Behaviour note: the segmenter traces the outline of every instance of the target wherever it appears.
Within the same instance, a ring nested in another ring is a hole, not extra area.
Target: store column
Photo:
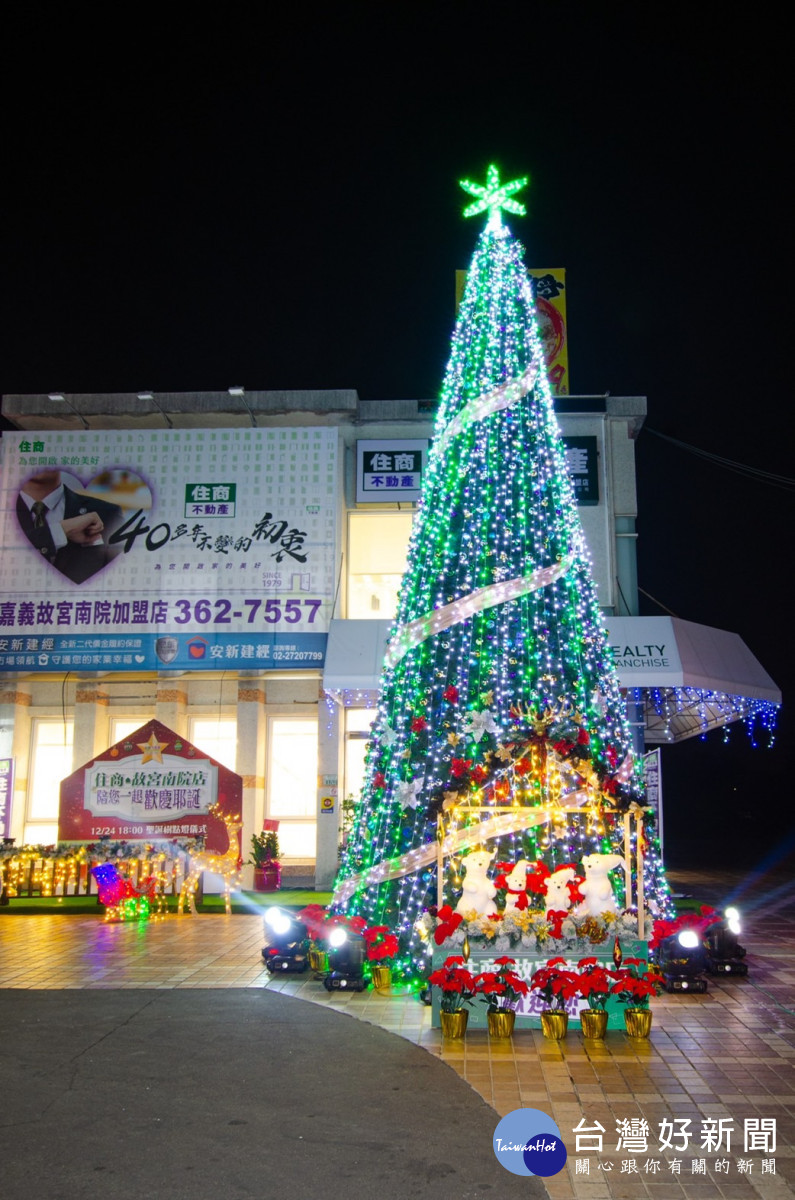
[[[92,682],[79,682],[76,688],[74,710],[74,725],[72,759],[73,770],[83,766],[108,747],[109,739],[109,701],[107,693],[97,684]]]
[[[243,781],[243,807],[242,852],[244,861],[247,857],[251,836],[261,832],[265,806],[265,781],[262,767],[266,736],[265,702],[266,698],[264,683],[259,680],[249,678],[238,681],[237,708],[237,746],[236,769]],[[243,875],[244,887],[253,887],[253,866],[245,865]]]
[[[0,759],[10,764],[7,774],[13,774],[12,786],[5,798],[6,811],[1,832],[5,836],[4,829],[8,828],[8,836],[14,838],[18,846],[23,844],[26,808],[31,730],[30,710],[32,699],[31,687],[11,682],[0,691]]]
[[[318,814],[315,883],[315,891],[327,891],[331,889],[338,869],[339,844],[341,815],[339,783],[342,759],[342,731],[345,711],[335,703],[329,703],[321,691],[318,726]]]
[[[172,677],[166,678],[158,678],[157,683],[155,716],[158,721],[184,738],[188,738],[187,699],[187,685],[185,680],[181,679],[177,680]]]

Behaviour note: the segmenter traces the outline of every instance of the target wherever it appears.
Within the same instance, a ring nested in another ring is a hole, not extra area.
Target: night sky
[[[793,844],[790,701],[795,683],[791,588],[784,579],[792,538],[794,485],[747,476],[707,462],[649,433],[653,429],[735,462],[792,480],[792,390],[784,369],[789,326],[792,93],[784,32],[764,13],[764,29],[711,6],[388,4],[340,4],[318,19],[279,17],[197,20],[157,10],[126,10],[120,31],[69,18],[13,17],[6,27],[1,392],[355,388],[364,399],[433,398],[440,388],[454,316],[454,272],[469,263],[481,221],[463,221],[462,177],[481,179],[493,160],[506,178],[529,173],[528,217],[510,219],[532,266],[567,268],[571,391],[648,396],[649,414],[637,446],[640,586],[676,616],[738,632],[785,693],[776,749],[752,749],[739,725],[725,747],[720,732],[663,752],[668,853],[683,862],[760,861],[775,845]],[[643,596],[643,613],[662,611]]]

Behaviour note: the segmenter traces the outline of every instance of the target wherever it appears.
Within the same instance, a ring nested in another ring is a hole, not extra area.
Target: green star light
[[[460,186],[470,195],[478,198],[464,210],[464,217],[473,216],[485,211],[489,214],[489,226],[497,229],[501,226],[501,209],[521,217],[527,213],[524,204],[509,198],[528,184],[528,176],[500,185],[498,168],[494,165],[489,165],[487,173],[487,181],[485,187],[470,180],[460,180]]]

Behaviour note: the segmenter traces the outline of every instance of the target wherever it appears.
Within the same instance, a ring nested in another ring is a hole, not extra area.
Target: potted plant
[[[440,1016],[443,1037],[460,1038],[465,1035],[468,1018],[468,1012],[463,1004],[471,1005],[476,992],[476,978],[466,969],[464,956],[457,955],[448,957],[442,966],[431,974],[428,983],[441,989]]]
[[[516,961],[509,957],[503,957],[495,960],[495,970],[480,973],[476,978],[476,989],[479,996],[488,1004],[487,1013],[487,1020],[490,1037],[508,1037],[512,1034],[515,1021],[515,1002],[529,991],[529,985],[510,969],[516,965]]]
[[[305,923],[310,940],[308,955],[310,968],[314,971],[316,977],[322,977],[327,973],[328,967],[327,955],[322,946],[322,941],[329,916],[327,909],[318,904],[310,904],[298,912],[298,919]]]
[[[391,965],[390,960],[397,954],[399,946],[397,937],[391,932],[387,926],[373,926],[363,931],[366,947],[366,955],[371,964],[371,974],[374,987],[380,991],[387,991],[391,983]]]
[[[248,862],[254,865],[254,886],[256,891],[274,891],[279,889],[281,880],[280,853],[279,849],[278,834],[273,830],[266,830],[259,834],[251,837],[251,855]]]
[[[568,1015],[565,1009],[566,1002],[578,994],[578,975],[567,968],[566,959],[562,957],[557,957],[548,961],[547,965],[534,973],[530,982],[530,989],[538,992],[548,1006],[540,1015],[543,1035],[552,1040],[560,1040],[566,1036],[568,1024]]]
[[[580,1018],[584,1037],[596,1039],[604,1038],[607,1026],[608,1015],[606,1011],[606,1005],[615,976],[614,972],[610,971],[596,957],[588,957],[578,961],[578,992],[585,1000],[588,1007],[580,1012]]]
[[[625,1026],[628,1036],[635,1038],[648,1038],[652,1023],[652,1013],[649,1005],[650,997],[658,994],[664,980],[657,972],[650,968],[646,960],[634,958],[624,959],[624,964],[614,975],[616,981],[609,990],[625,1004],[624,1015]]]

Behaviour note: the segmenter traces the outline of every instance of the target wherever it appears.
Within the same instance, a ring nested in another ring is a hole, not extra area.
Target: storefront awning
[[[781,699],[781,691],[737,634],[666,616],[656,617],[609,617],[606,622],[621,685],[641,710],[647,744],[673,743],[738,720],[772,722]],[[372,706],[377,699],[380,676],[391,622],[374,620],[331,621],[324,675],[324,690],[343,706]]]

